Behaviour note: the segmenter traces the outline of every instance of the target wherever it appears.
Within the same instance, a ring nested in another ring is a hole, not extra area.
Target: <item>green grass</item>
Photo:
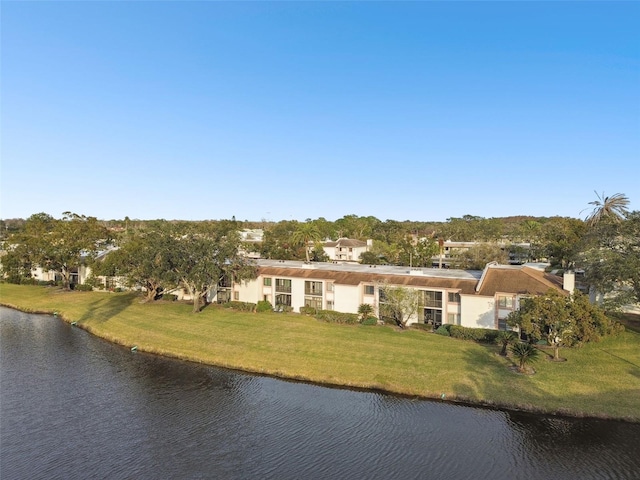
[[[138,350],[196,362],[320,383],[381,390],[414,396],[440,398],[444,392],[446,400],[543,412],[640,421],[640,334],[632,331],[577,349],[562,349],[560,353],[568,361],[558,363],[549,361],[546,353],[534,365],[536,375],[522,375],[512,372],[513,360],[498,356],[499,346],[485,346],[415,330],[400,331],[391,327],[328,324],[297,314],[241,313],[210,306],[198,314],[191,314],[191,305],[177,302],[149,304],[141,303],[141,298],[128,293],[67,292],[53,288],[0,284],[0,303],[31,312],[56,312],[67,321],[77,321],[78,325],[98,336],[127,347],[137,346]]]

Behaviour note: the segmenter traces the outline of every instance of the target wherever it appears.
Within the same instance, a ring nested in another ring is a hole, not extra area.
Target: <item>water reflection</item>
[[[0,478],[265,478],[284,479],[315,478],[437,478],[474,479],[484,477],[512,479],[601,478],[635,478],[640,466],[636,453],[640,425],[589,420],[573,420],[413,400],[382,394],[335,389],[244,374],[137,353],[106,343],[52,317],[29,315],[0,308],[0,384]]]

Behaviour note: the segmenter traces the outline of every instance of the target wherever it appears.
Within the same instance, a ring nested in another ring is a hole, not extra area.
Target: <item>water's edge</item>
[[[370,393],[378,393],[395,396],[401,398],[424,400],[463,406],[508,412],[522,412],[563,418],[574,419],[578,418],[589,419],[619,421],[629,423],[640,423],[640,419],[636,419],[625,417],[617,417],[605,414],[598,415],[586,414],[579,412],[547,410],[543,408],[523,407],[487,401],[476,401],[461,399],[442,398],[437,396],[410,394],[385,389],[360,387],[336,383],[326,382],[293,376],[289,376],[270,372],[238,368],[224,364],[205,362],[197,358],[192,358],[168,353],[160,354],[148,351],[135,345],[129,345],[120,342],[109,340],[98,334],[89,327],[79,324],[74,324],[75,320],[67,318],[55,311],[36,310],[20,307],[0,301],[0,306],[8,308],[25,313],[40,315],[51,315],[65,322],[83,330],[108,343],[130,349],[135,347],[135,351],[147,355],[158,356],[201,365],[206,365],[231,371],[244,373],[291,382],[309,384],[328,388]]]

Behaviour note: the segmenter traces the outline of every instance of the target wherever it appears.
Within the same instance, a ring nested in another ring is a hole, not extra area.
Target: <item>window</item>
[[[448,302],[451,303],[460,303],[460,294],[458,293],[449,292],[448,295]]]
[[[327,292],[332,292],[334,291],[334,287],[333,283],[328,283],[327,282],[326,287]]]
[[[447,316],[447,324],[456,325],[460,325],[461,323],[461,319],[460,314],[452,313],[448,313]]]
[[[433,325],[435,329],[436,328],[442,325],[442,310],[426,308],[424,311],[424,323]]]
[[[235,291],[233,294],[233,296],[235,301],[239,301],[239,292]]]
[[[498,324],[497,326],[499,330],[506,330],[510,331],[514,329],[508,325],[506,320],[506,316],[505,318],[499,318],[498,320]]]
[[[263,285],[266,286],[271,286],[272,284],[272,278],[268,277],[265,277],[263,280]]]
[[[427,307],[431,307],[442,308],[442,291],[423,291],[424,297],[424,305]]]
[[[221,304],[226,303],[231,300],[230,299],[230,292],[226,290],[219,290],[216,295],[217,303]]]
[[[326,303],[326,310],[333,310],[334,308],[334,302],[330,300],[327,300]]]
[[[291,306],[291,295],[285,294],[277,294],[275,297],[275,305],[278,306]]]
[[[372,285],[365,285],[364,288],[364,294],[367,295],[374,295],[374,286]]]
[[[291,280],[289,279],[280,279],[276,278],[275,287],[276,291],[279,292],[291,292]]]
[[[322,308],[322,297],[306,296],[304,301],[305,307],[309,307],[314,308],[317,310],[321,310]]]
[[[322,295],[322,282],[310,281],[305,281],[305,295],[323,296]]]
[[[509,296],[498,296],[498,304],[499,308],[505,308],[512,309],[513,307],[513,297]]]

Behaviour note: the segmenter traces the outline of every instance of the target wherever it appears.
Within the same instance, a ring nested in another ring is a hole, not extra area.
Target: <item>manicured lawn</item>
[[[136,345],[139,350],[197,362],[309,381],[362,388],[372,388],[415,396],[439,398],[444,394],[447,400],[566,414],[618,418],[640,421],[640,334],[631,331],[578,349],[562,349],[560,353],[568,361],[559,363],[549,361],[545,353],[534,366],[537,373],[528,377],[511,371],[512,360],[497,355],[498,347],[465,342],[417,330],[400,331],[388,326],[351,326],[330,324],[297,314],[256,314],[235,312],[211,306],[198,314],[191,314],[191,304],[171,303],[144,304],[139,297],[129,293],[66,292],[54,288],[0,284],[0,303],[29,311],[54,312],[99,336],[129,348]]]

